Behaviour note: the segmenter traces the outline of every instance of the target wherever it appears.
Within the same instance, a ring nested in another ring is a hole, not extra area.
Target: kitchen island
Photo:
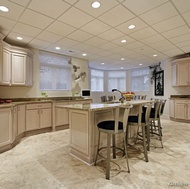
[[[114,111],[116,107],[121,105],[122,104],[120,103],[115,103],[110,102],[110,104],[95,104],[91,103],[87,104],[62,105],[60,105],[56,106],[60,108],[65,108],[69,110],[69,117],[70,139],[70,154],[73,156],[90,165],[94,163],[94,158],[96,153],[98,137],[98,130],[96,125],[101,121],[109,119],[113,119]],[[151,100],[134,100],[130,101],[123,102],[122,105],[133,105],[133,108],[132,108],[130,113],[133,114],[139,112],[140,114],[142,110],[142,106],[152,102]],[[101,146],[102,145],[106,145],[106,134],[105,137],[100,137],[104,139],[100,141]],[[117,141],[118,143],[119,141],[119,137]]]

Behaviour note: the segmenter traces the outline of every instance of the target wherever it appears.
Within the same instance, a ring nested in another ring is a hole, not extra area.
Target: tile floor
[[[103,166],[88,166],[73,157],[69,155],[69,131],[67,130],[41,134],[23,139],[21,143],[11,150],[0,154],[0,189],[155,189],[178,188],[190,188],[190,124],[170,121],[171,120],[162,119],[164,148],[159,148],[159,143],[155,139],[151,141],[151,149],[149,153],[149,162],[147,163],[138,156],[133,155],[129,149],[130,158],[129,160],[131,173],[127,173],[126,162],[124,159],[117,162],[117,165],[112,164],[111,173],[111,180],[106,180],[103,170]],[[119,172],[119,166],[121,169]]]

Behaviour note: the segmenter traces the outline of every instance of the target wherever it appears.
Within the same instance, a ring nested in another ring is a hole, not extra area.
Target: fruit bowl
[[[130,102],[131,98],[132,100],[135,94],[132,92],[126,92],[128,93],[123,93],[123,95],[128,102],[129,100]]]

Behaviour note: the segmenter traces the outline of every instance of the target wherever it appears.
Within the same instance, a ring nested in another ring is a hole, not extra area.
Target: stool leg
[[[129,163],[128,160],[127,147],[126,134],[125,132],[124,135],[124,148],[126,160],[127,163],[128,173],[130,173]]]
[[[146,126],[147,132],[146,130],[147,136],[147,141],[148,145],[147,149],[149,152],[150,148],[150,124],[148,122],[148,125]]]
[[[108,179],[109,181],[110,177],[110,160],[111,146],[111,134],[107,134],[107,155],[106,170],[106,179]]]
[[[96,166],[98,154],[99,152],[100,138],[100,131],[98,131],[98,142],[97,151],[95,159],[94,166]]]
[[[159,136],[161,143],[161,147],[163,148],[162,138],[161,125],[160,118],[158,121],[158,130]]]
[[[115,159],[116,158],[116,154],[115,141],[115,135],[113,133],[112,137],[112,141],[113,151],[113,158]]]
[[[146,144],[147,146],[146,142],[145,131],[145,126],[142,126],[143,142],[144,150],[144,154],[146,162],[148,162],[147,148]]]

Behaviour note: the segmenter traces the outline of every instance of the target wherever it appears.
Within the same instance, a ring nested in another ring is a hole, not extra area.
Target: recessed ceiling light
[[[155,57],[158,55],[156,54],[152,55]]]
[[[121,43],[126,43],[128,41],[124,40],[121,40]]]
[[[102,62],[101,64],[103,65],[106,64]]]
[[[83,53],[82,56],[87,56],[87,54]]]
[[[139,66],[140,64],[140,66],[144,64],[140,63]]]
[[[96,1],[92,3],[92,7],[95,8],[99,8],[100,6],[100,2]]]
[[[18,40],[23,40],[23,38],[21,37],[17,37]]]
[[[121,60],[126,60],[123,58],[121,58]]]
[[[129,28],[127,29],[134,29],[135,27],[135,25],[131,25],[127,27]]]
[[[0,11],[7,12],[10,10],[8,8],[4,6],[0,6]]]
[[[123,67],[120,68],[123,69]]]
[[[60,47],[55,47],[56,50],[60,50]]]

